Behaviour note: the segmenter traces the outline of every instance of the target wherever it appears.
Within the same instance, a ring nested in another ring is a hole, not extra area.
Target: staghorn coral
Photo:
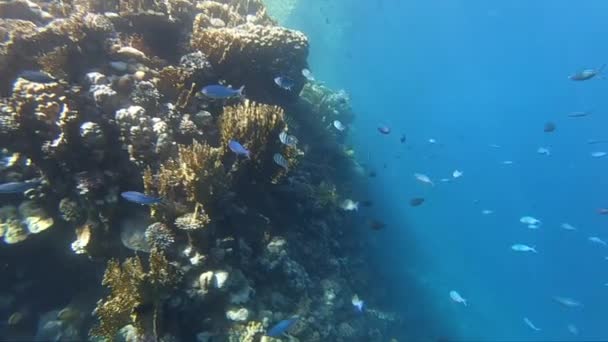
[[[255,100],[267,102],[286,95],[283,90],[277,87],[273,81],[274,77],[281,75],[289,77],[297,81],[291,94],[298,94],[304,84],[305,80],[301,73],[302,68],[306,67],[306,60],[308,53],[308,41],[305,35],[300,32],[278,27],[247,24],[232,28],[209,28],[199,29],[195,27],[191,42],[191,46],[207,55],[215,71],[234,86],[245,85],[247,96]],[[253,62],[255,67],[251,67]]]

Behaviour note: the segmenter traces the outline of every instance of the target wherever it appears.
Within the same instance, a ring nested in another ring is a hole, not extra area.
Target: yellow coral
[[[274,142],[278,139],[278,134],[282,131],[285,126],[283,109],[277,106],[262,104],[258,104],[249,100],[245,100],[242,104],[225,107],[220,121],[221,141],[223,146],[227,148],[228,142],[233,139],[238,141],[249,149],[253,160],[259,160],[264,153],[266,153],[269,143]]]
[[[113,259],[108,262],[102,285],[107,286],[111,289],[111,293],[105,300],[98,303],[95,313],[99,318],[99,324],[91,329],[90,335],[113,340],[119,329],[128,324],[133,324],[139,333],[143,333],[143,318],[137,314],[137,310],[141,305],[152,304],[155,312],[153,325],[156,329],[157,314],[162,300],[179,281],[179,276],[175,267],[170,264],[162,252],[157,249],[152,249],[149,259],[149,271],[146,273],[139,257],[128,258],[120,265],[117,260]]]
[[[127,324],[132,323],[141,330],[141,325],[137,320],[135,313],[135,309],[142,303],[141,287],[145,278],[145,274],[139,257],[134,257],[128,259],[123,262],[122,267],[115,258],[109,261],[103,278],[102,285],[110,287],[112,293],[105,300],[98,303],[95,313],[99,318],[99,324],[91,329],[91,335],[96,336],[103,337],[109,340],[113,340],[118,330]]]

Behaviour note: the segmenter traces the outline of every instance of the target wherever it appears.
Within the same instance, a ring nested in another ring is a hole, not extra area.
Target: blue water
[[[399,338],[501,340],[608,340],[608,271],[608,248],[590,243],[587,238],[594,235],[608,241],[608,217],[597,215],[597,209],[606,206],[608,159],[590,158],[590,152],[608,150],[608,145],[587,145],[586,140],[607,138],[608,110],[608,80],[570,81],[566,77],[583,68],[595,68],[608,61],[608,47],[605,43],[607,3],[601,0],[555,1],[420,0],[400,1],[306,0],[284,24],[308,33],[311,43],[310,69],[330,86],[347,90],[351,95],[357,120],[349,132],[359,160],[372,165],[379,173],[368,185],[376,203],[373,214],[389,223],[385,231],[368,233],[377,250],[370,251],[384,276],[375,288],[361,291],[388,291],[392,308],[407,319],[395,336]],[[531,231],[518,221],[524,214],[542,219],[541,229]],[[581,308],[564,308],[551,298],[555,296],[571,297],[583,303]],[[514,242],[536,246],[539,255],[518,253],[509,249]],[[467,308],[451,301],[447,293],[457,289],[468,301]],[[427,173],[437,184],[433,187],[415,181],[413,173]],[[464,171],[464,177],[444,184],[438,179],[450,177],[454,168]],[[594,110],[590,117],[575,119],[566,117],[568,112]],[[394,132],[382,137],[375,128],[380,124],[390,125]],[[411,197],[426,197],[426,202],[418,208],[407,205]],[[546,121],[553,121],[558,129],[552,133],[542,132]],[[546,157],[535,152],[539,146],[549,147],[552,154]],[[523,323],[526,316],[542,331],[533,331]],[[579,230],[567,232],[559,226],[566,221]],[[578,336],[567,330],[569,323],[577,327]],[[398,142],[402,132],[408,137],[405,145]],[[481,215],[483,209],[494,210],[493,215]],[[505,160],[513,160],[513,165],[500,164]]]

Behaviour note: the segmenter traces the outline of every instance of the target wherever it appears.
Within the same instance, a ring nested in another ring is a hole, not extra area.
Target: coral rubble
[[[355,163],[344,145],[346,134],[334,131],[329,123],[339,120],[348,126],[354,119],[347,94],[308,82],[300,72],[307,66],[308,40],[303,33],[276,25],[260,0],[162,0],[82,0],[32,1],[19,0],[0,4],[0,183],[32,182],[24,193],[0,194],[0,249],[18,265],[28,265],[23,255],[41,249],[49,256],[38,261],[45,269],[67,264],[53,275],[59,282],[46,289],[44,305],[34,306],[22,291],[0,302],[0,313],[13,312],[12,325],[0,328],[0,339],[79,339],[88,334],[94,338],[175,341],[281,341],[264,335],[269,327],[296,314],[300,318],[289,334],[299,341],[383,340],[388,314],[358,317],[349,302],[354,291],[361,294],[369,283],[364,257],[351,252],[361,245],[360,231],[352,229],[352,217],[337,208],[340,200],[351,195]],[[212,84],[245,86],[244,98],[214,99],[203,96],[200,89]],[[53,297],[64,285],[100,299],[95,305],[64,306],[73,298]],[[145,208],[121,199],[120,192],[139,191],[160,202]],[[19,330],[20,322],[31,323],[30,305],[40,316],[37,332]],[[250,151],[248,158],[237,155],[229,145],[233,139]],[[288,91],[273,82],[278,76],[292,78],[295,85]],[[15,289],[30,287],[15,270]],[[101,284],[79,280],[100,278],[100,265],[107,263]],[[0,284],[0,297],[10,289]],[[87,319],[86,311],[94,311],[93,319]]]

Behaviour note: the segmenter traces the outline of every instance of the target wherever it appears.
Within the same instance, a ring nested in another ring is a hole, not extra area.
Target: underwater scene
[[[520,0],[12,0],[0,2],[0,341],[244,342],[305,341],[367,342],[442,341],[608,341],[608,199],[602,194],[608,190],[608,100],[604,97],[608,46],[601,44],[608,5],[600,0],[536,2]]]

